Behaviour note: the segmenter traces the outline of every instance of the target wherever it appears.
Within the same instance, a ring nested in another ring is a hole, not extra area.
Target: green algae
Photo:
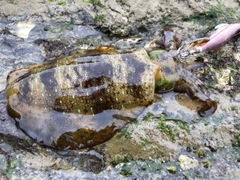
[[[153,143],[148,139],[150,138],[144,137],[141,136],[140,139],[142,140],[141,145],[143,147],[151,143]]]
[[[94,20],[97,24],[98,21],[99,23],[103,21],[105,17],[105,15],[101,14],[96,14],[94,18]]]
[[[86,2],[92,4],[94,6],[98,6],[104,8],[106,8],[106,4],[104,4],[100,1],[102,0],[83,0],[83,2]]]
[[[134,123],[126,125],[123,129],[119,130],[116,134],[117,137],[125,141],[126,140],[131,136],[134,130],[138,124],[137,120],[135,121],[132,122]]]
[[[188,123],[181,121],[183,120],[173,119],[169,119],[165,113],[160,113],[162,114],[155,115],[149,112],[143,117],[143,121],[153,120],[157,120],[158,122],[158,126],[156,127],[162,131],[160,132],[162,132],[168,136],[172,142],[176,142],[176,134],[178,130],[178,128],[185,130],[188,133],[190,133],[190,129]],[[177,126],[174,126],[175,125]]]
[[[202,164],[204,168],[211,168],[211,166],[212,166],[210,161],[207,159],[206,159],[202,161]]]
[[[59,2],[58,1],[58,5],[65,6],[66,4],[66,2],[62,0]]]
[[[124,163],[119,173],[122,175],[127,176],[128,176],[132,175],[132,171],[131,170],[133,166],[133,164],[131,163]]]
[[[21,167],[23,166],[23,162],[22,162],[15,158],[9,158],[7,164],[6,174],[9,178],[10,177],[15,173],[16,168]]]
[[[197,154],[199,158],[203,158],[207,156],[208,151],[207,150],[202,148],[198,148],[195,153],[196,154]]]
[[[221,1],[218,1],[217,5],[213,6],[206,6],[203,12],[198,12],[194,13],[188,17],[183,18],[183,21],[191,21],[197,24],[204,25],[210,25],[210,26],[222,23],[233,23],[235,19],[235,14],[237,10],[237,8],[231,8],[225,7]]]
[[[172,142],[176,142],[175,132],[174,131],[172,126],[168,125],[165,121],[161,120],[160,121],[159,119],[157,128],[161,130],[162,132],[169,136],[169,137]]]
[[[135,175],[137,174],[138,175],[152,173],[156,173],[161,171],[162,169],[162,164],[158,162],[149,160],[148,161],[142,162],[133,162],[133,161],[121,164],[122,165],[119,173],[122,175],[126,176]]]
[[[200,37],[201,36],[204,36],[208,31],[212,29],[217,25],[223,23],[235,23],[236,19],[237,9],[239,8],[229,8],[223,5],[224,4],[220,1],[218,1],[216,6],[205,6],[204,10],[200,12],[196,12],[189,16],[183,18],[183,21],[188,21],[192,22],[196,24],[207,26],[208,27],[204,29],[199,32]]]

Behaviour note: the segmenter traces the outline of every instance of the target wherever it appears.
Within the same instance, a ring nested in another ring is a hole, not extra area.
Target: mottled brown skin
[[[182,93],[186,93],[189,97],[193,101],[197,102],[198,106],[196,110],[201,117],[206,117],[211,115],[215,112],[217,108],[217,104],[216,102],[209,99],[209,94],[208,90],[199,79],[188,71],[182,69],[182,66],[176,63],[173,58],[167,51],[161,50],[156,50],[149,53],[150,57],[156,60],[157,60],[158,65],[161,67],[161,71],[156,75],[155,93],[163,93],[172,90],[176,92]]]
[[[27,134],[41,144],[58,149],[76,149],[90,147],[105,142],[111,138],[117,130],[122,128],[127,123],[134,121],[144,108],[154,102],[154,92],[160,93],[172,90],[185,93],[192,99],[197,99],[201,104],[198,113],[202,116],[207,116],[213,114],[216,109],[216,102],[212,101],[198,92],[198,87],[194,91],[194,86],[198,85],[195,80],[193,84],[186,83],[182,78],[184,74],[174,61],[172,57],[165,51],[153,51],[149,56],[158,61],[151,61],[148,55],[144,49],[140,49],[135,52],[122,54],[114,54],[114,49],[111,47],[105,47],[98,49],[93,49],[79,52],[75,55],[61,58],[41,64],[17,70],[9,74],[6,90],[7,104],[7,109],[10,116],[16,120],[18,126]],[[108,54],[98,55],[106,52]],[[92,56],[96,53],[98,56]]]
[[[17,121],[18,126],[32,138],[45,145],[60,149],[76,149],[96,145],[104,142],[112,137],[117,129],[121,128],[127,123],[134,120],[141,111],[142,107],[150,105],[154,100],[155,76],[160,67],[150,61],[145,50],[141,49],[133,53],[121,54],[107,54],[99,56],[77,57],[77,55],[72,56],[39,65],[32,66],[12,72],[8,78],[8,83],[6,88],[7,106],[9,115]]]

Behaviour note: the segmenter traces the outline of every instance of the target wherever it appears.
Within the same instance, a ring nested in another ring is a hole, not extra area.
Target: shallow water
[[[197,134],[204,134],[204,138],[200,144],[205,143],[212,149],[220,147],[214,144],[220,143],[230,146],[232,144],[227,142],[232,138],[229,138],[224,139],[224,143],[219,139],[224,132],[227,138],[230,133],[224,127],[220,129],[218,135],[214,134],[206,135],[212,131],[197,133],[197,131],[203,131],[206,127],[199,129],[194,125],[198,126],[200,121],[201,122],[205,123],[207,127],[212,126],[223,126],[222,123],[230,126],[234,122],[238,120],[238,115],[234,116],[232,111],[226,111],[229,107],[229,105],[239,107],[239,102],[234,102],[226,97],[216,92],[210,94],[211,98],[218,101],[219,108],[216,110],[215,114],[205,119],[198,116],[195,109],[192,107],[186,107],[179,99],[185,100],[186,97],[173,92],[169,92],[164,94],[159,95],[161,100],[147,107],[144,111],[138,118],[139,122],[139,126],[136,125],[133,136],[135,138],[131,138],[130,143],[120,143],[121,139],[117,139],[115,137],[107,143],[107,147],[115,146],[115,148],[108,148],[108,153],[113,155],[108,157],[115,157],[116,154],[123,154],[126,152],[132,155],[136,154],[136,159],[146,159],[148,155],[153,158],[159,156],[160,152],[153,148],[152,144],[159,147],[158,140],[162,138],[163,140],[159,143],[168,148],[160,147],[167,151],[174,160],[174,155],[186,150],[188,146],[195,146],[194,138],[198,139],[203,136],[201,135],[198,138]],[[51,59],[54,55],[54,53],[48,53],[49,57],[46,56],[47,52],[53,52],[59,50],[64,47],[70,52],[77,49],[79,45],[89,45],[88,43],[92,44],[93,42],[106,44],[111,43],[113,38],[107,38],[97,31],[93,31],[97,34],[91,34],[87,37],[83,37],[83,38],[86,43],[75,37],[82,37],[81,29],[83,27],[74,27],[63,31],[61,27],[69,27],[67,26],[62,26],[58,24],[57,29],[53,24],[53,30],[44,30],[46,25],[42,26],[40,23],[30,34],[29,38],[24,40],[10,34],[2,34],[0,39],[1,45],[0,53],[1,55],[0,61],[1,65],[0,73],[1,77],[0,84],[0,91],[2,91],[0,95],[1,128],[1,132],[5,134],[10,134],[21,138],[22,139],[27,139],[26,135],[16,128],[15,122],[7,115],[5,107],[6,103],[4,92],[7,74],[13,70],[34,64],[38,64],[49,58]],[[187,135],[185,131],[176,133],[176,137],[183,141],[178,144],[163,143],[170,140],[163,138],[167,136],[160,136],[156,130],[157,121],[150,122],[151,126],[147,123],[141,120],[149,112],[155,115],[158,115],[162,113],[166,115],[168,119],[179,119],[187,123],[191,126],[192,130],[196,129],[195,135]],[[35,41],[38,39],[50,38],[51,43],[53,37],[57,41],[59,37],[68,39],[60,42],[64,42],[56,49],[50,49],[53,47],[59,45],[53,44],[46,50],[43,44]],[[120,163],[114,171],[113,169],[109,172],[103,171],[101,176],[105,176],[111,174],[111,176],[119,176],[119,172],[122,168],[122,166],[126,167],[125,163]],[[136,173],[139,169],[138,163],[133,162],[129,164],[135,177],[139,177]],[[151,141],[156,143],[150,143],[143,147],[135,144],[135,140],[141,144],[148,143],[143,141],[145,136],[149,136]],[[139,156],[138,152],[124,151],[128,146],[131,150],[131,145],[135,146],[135,150],[143,151]],[[157,177],[157,172],[162,173],[168,173],[168,170],[159,171],[155,169],[151,170]],[[63,177],[68,176],[63,172],[57,171],[56,176]],[[10,144],[14,143],[9,139],[5,142]],[[75,171],[76,174],[82,174],[82,171]],[[59,51],[58,55],[63,55],[63,51]],[[69,151],[64,157],[69,158]],[[189,144],[184,145],[184,141],[189,142]],[[27,144],[26,146],[32,147],[32,144]],[[200,168],[205,173],[206,169]],[[87,158],[86,162],[87,162],[92,158]],[[202,162],[201,157],[197,161]],[[166,159],[168,159],[168,154],[165,155]],[[151,149],[156,150],[154,154]],[[90,28],[89,32],[92,32],[92,28]],[[46,149],[52,153],[53,151]],[[38,154],[38,152],[34,150],[33,151]],[[38,156],[42,156],[40,152]],[[217,165],[213,167],[217,169]],[[87,171],[91,171],[90,167]],[[87,29],[84,26],[84,31]],[[196,145],[197,149],[200,146]],[[70,38],[67,36],[71,34]],[[175,176],[182,176],[180,174]],[[188,173],[192,174],[189,170]],[[186,136],[186,139],[182,138]]]

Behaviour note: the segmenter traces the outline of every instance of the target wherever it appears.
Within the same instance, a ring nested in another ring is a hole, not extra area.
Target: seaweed
[[[185,130],[188,133],[190,133],[190,129],[188,124],[185,122],[181,120],[177,119],[172,119],[168,117],[165,113],[160,113],[162,114],[155,115],[149,112],[143,117],[143,121],[146,121],[150,119],[154,119],[158,120],[158,124],[157,128],[161,130],[162,132],[168,136],[173,143],[177,141],[176,140],[177,128],[173,125],[169,124],[169,122],[175,123],[174,124],[181,129]]]
[[[202,12],[196,12],[189,16],[183,18],[183,21],[190,21],[200,25],[205,25],[209,26],[207,28],[200,31],[200,36],[204,36],[205,34],[211,30],[217,25],[223,23],[234,23],[236,19],[235,15],[237,10],[237,8],[231,8],[225,7],[221,1],[217,1],[217,5],[215,6],[206,6]]]

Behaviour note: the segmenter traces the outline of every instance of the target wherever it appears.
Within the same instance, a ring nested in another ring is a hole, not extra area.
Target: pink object
[[[240,24],[236,24],[238,23],[234,24],[221,24],[215,27],[216,31],[210,36],[209,41],[203,44],[202,45],[195,48],[197,52],[204,52],[217,49],[223,45],[233,37],[239,30],[240,32]]]

